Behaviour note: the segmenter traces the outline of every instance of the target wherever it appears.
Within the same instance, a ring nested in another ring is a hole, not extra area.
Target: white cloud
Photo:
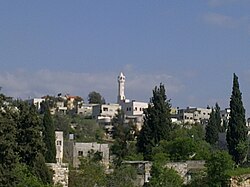
[[[115,102],[117,97],[117,77],[120,72],[108,73],[79,73],[62,71],[64,72],[56,72],[44,69],[38,71],[30,72],[23,70],[19,70],[11,72],[0,72],[0,86],[2,87],[2,91],[7,95],[17,98],[40,97],[44,95],[56,95],[59,93],[68,93],[74,95],[78,95],[86,98],[89,92],[94,90],[100,92],[105,98],[107,102]],[[164,74],[141,74],[139,75],[133,71],[127,73],[126,90],[127,95],[134,97],[132,99],[148,101],[152,94],[152,89],[161,82],[164,83],[168,93],[178,93],[184,86],[174,77]]]
[[[238,21],[232,17],[217,13],[208,13],[204,15],[204,19],[207,23],[212,24],[218,26],[224,27],[233,28],[237,27],[239,25],[239,21]]]

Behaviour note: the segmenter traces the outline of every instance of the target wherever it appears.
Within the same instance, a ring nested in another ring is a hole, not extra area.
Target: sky
[[[117,76],[122,72],[126,75],[125,94],[127,98],[139,101],[149,102],[154,87],[164,83],[169,98],[173,107],[185,108],[189,106],[200,107],[214,106],[216,102],[223,108],[229,107],[230,98],[232,90],[232,78],[234,72],[238,76],[244,104],[248,117],[250,116],[250,0],[149,0],[77,0],[73,1],[59,0],[13,0],[0,2],[0,85],[4,94],[17,98],[25,99],[47,95],[55,95],[59,93],[82,96],[87,103],[87,96],[92,90],[100,93],[109,104],[117,101]]]

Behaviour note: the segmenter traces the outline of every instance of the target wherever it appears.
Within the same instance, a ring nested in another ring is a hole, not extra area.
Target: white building
[[[61,187],[68,187],[69,172],[69,168],[67,163],[63,163],[63,148],[64,144],[63,139],[63,131],[55,131],[55,137],[56,155],[56,159],[57,163],[46,163],[53,171],[53,180],[54,184],[59,184],[63,186]]]
[[[55,137],[56,153],[56,159],[57,163],[62,163],[63,159],[63,131],[55,131]]]
[[[112,119],[117,113],[118,109],[122,109],[121,108],[119,104],[99,104],[94,106],[93,105],[92,114],[92,118],[99,120],[98,119],[98,118],[102,118],[104,117]]]
[[[117,103],[121,105],[121,108],[124,112],[126,116],[142,116],[143,114],[143,110],[147,108],[148,107],[148,103],[135,101],[136,100],[129,101],[131,100],[126,99],[125,92],[125,77],[122,71],[118,77],[118,99]]]
[[[99,105],[97,104],[82,104],[82,106],[78,107],[77,110],[77,114],[85,116],[92,116],[93,108],[93,106]]]
[[[35,98],[27,100],[28,104],[33,105],[35,105],[37,110],[40,111],[41,107],[41,103],[45,101],[45,99],[43,98]]]
[[[178,111],[176,115],[177,120],[183,123],[188,123],[192,124],[195,123],[199,123],[206,124],[208,121],[210,117],[210,112],[211,114],[212,109],[204,108],[190,107],[185,108],[187,109],[178,109]]]

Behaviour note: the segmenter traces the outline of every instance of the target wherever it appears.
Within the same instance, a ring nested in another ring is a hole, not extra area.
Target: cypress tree
[[[216,118],[215,111],[216,110],[212,109],[208,123],[206,126],[205,140],[212,145],[215,145],[218,141],[219,137],[218,136],[218,127],[216,122]]]
[[[18,101],[19,117],[18,115],[17,124],[18,132],[17,137],[17,141],[19,149],[19,154],[21,159],[20,161],[30,166],[32,165],[35,160],[35,159],[39,153],[44,153],[45,148],[44,145],[41,135],[41,122],[40,120],[37,112],[35,106],[30,106],[26,103],[22,101]]]
[[[45,110],[44,116],[43,117],[43,121],[44,131],[43,135],[46,148],[45,157],[45,161],[49,163],[55,163],[56,161],[56,155],[55,138],[55,129],[51,114],[48,105]]]
[[[215,105],[215,121],[217,125],[218,131],[219,132],[223,132],[223,127],[222,126],[220,112],[220,108],[217,102]]]
[[[19,162],[19,158],[16,149],[17,151],[17,145],[15,140],[16,138],[16,124],[13,118],[13,113],[11,109],[4,104],[5,100],[5,96],[2,94],[0,94],[0,185],[3,186],[15,186],[16,179],[15,174],[15,168],[18,162]]]
[[[170,132],[172,127],[170,115],[170,106],[171,108],[170,102],[167,98],[165,91],[165,88],[163,84],[160,84],[159,88],[157,85],[153,91],[153,96],[150,103],[147,108],[144,112],[145,115],[144,120],[144,124],[138,137],[137,148],[138,146],[138,151],[143,153],[145,161],[146,160],[150,160],[152,155],[152,148],[158,145],[161,140],[167,140],[169,137]]]
[[[230,103],[230,115],[228,127],[226,136],[229,152],[232,155],[233,159],[236,163],[237,164],[241,164],[244,160],[246,156],[248,143],[247,145],[247,132],[245,116],[245,110],[243,106],[242,97],[239,87],[238,77],[234,74],[233,75],[233,85],[231,98]]]

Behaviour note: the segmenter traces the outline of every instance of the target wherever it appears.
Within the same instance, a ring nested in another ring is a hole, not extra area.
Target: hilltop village
[[[166,95],[164,85],[160,84],[154,88],[152,97],[148,103],[126,98],[125,93],[125,75],[121,72],[118,78],[117,103],[106,103],[101,94],[93,91],[89,95],[89,104],[84,103],[80,96],[75,96],[59,94],[55,96],[45,96],[24,101],[15,101],[7,96],[1,95],[1,122],[0,137],[2,141],[1,150],[1,169],[10,171],[10,175],[0,175],[0,182],[10,185],[9,176],[17,171],[16,166],[10,166],[3,160],[10,157],[5,150],[12,151],[13,155],[17,155],[15,163],[21,164],[22,168],[17,169],[20,175],[25,175],[24,179],[18,178],[16,184],[30,184],[30,186],[61,186],[65,187],[86,186],[178,186],[247,186],[250,182],[249,153],[248,132],[250,121],[245,119],[245,111],[242,104],[238,81],[238,77],[234,75],[232,95],[229,108],[221,110],[217,102],[214,107],[200,108],[196,107],[178,108],[171,107]],[[36,160],[40,151],[44,160],[38,163],[46,163],[41,171],[37,172]],[[7,122],[13,130],[13,140],[9,140],[7,136],[9,130],[3,127]],[[20,151],[12,149],[5,144],[5,140],[20,147]],[[49,169],[53,170],[53,174],[48,174]],[[35,140],[40,141],[44,142],[39,144]]]

